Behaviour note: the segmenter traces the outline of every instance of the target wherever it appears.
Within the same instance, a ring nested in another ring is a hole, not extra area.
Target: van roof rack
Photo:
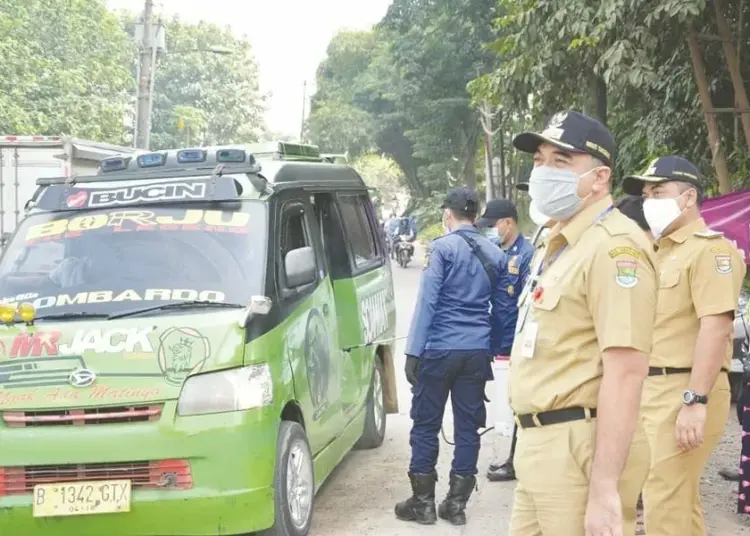
[[[238,167],[259,167],[257,159],[268,159],[286,161],[324,162],[317,146],[311,145],[296,144],[280,142],[273,142],[237,145],[189,148],[152,152],[136,155],[121,155],[105,159],[100,162],[98,174],[127,171],[173,170],[201,168],[213,168],[220,164],[227,168]]]
[[[150,181],[166,179],[193,178],[197,175],[217,177],[225,175],[246,175],[255,189],[268,193],[274,189],[306,184],[357,188],[364,184],[358,173],[348,166],[324,162],[316,146],[283,142],[176,149],[138,154],[120,155],[102,160],[96,175],[69,177],[45,177],[37,179],[37,186],[44,187],[58,185],[72,186],[76,184],[129,181]],[[259,179],[264,185],[255,184]]]

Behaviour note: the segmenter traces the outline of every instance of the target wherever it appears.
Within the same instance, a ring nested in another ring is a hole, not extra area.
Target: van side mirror
[[[289,251],[286,255],[284,261],[286,281],[289,288],[296,288],[316,281],[317,275],[317,268],[314,251],[312,247],[303,247]]]
[[[0,248],[4,247],[8,244],[12,237],[13,232],[4,232],[0,237]]]

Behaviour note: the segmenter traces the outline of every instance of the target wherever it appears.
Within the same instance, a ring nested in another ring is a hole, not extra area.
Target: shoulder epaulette
[[[706,229],[692,233],[696,236],[703,238],[715,238],[724,236],[722,232],[717,231],[710,229]]]
[[[602,218],[597,224],[602,226],[610,236],[615,236],[627,234],[631,231],[630,224],[631,220],[618,211],[614,210]]]

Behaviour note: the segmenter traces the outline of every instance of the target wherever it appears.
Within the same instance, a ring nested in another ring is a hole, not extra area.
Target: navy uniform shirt
[[[508,256],[508,271],[510,282],[508,289],[508,294],[517,298],[520,293],[525,286],[529,275],[531,262],[535,249],[531,242],[522,235],[520,233],[513,244],[507,249],[503,248]]]
[[[509,248],[504,248],[499,238],[489,239],[504,251],[508,257],[508,286],[504,289],[507,299],[502,303],[509,304],[505,309],[493,309],[494,325],[495,334],[493,348],[493,355],[509,356],[513,343],[518,314],[517,304],[519,295],[525,286],[530,272],[530,266],[535,250],[531,242],[520,234]]]
[[[515,308],[515,303],[509,303],[508,288],[507,256],[491,242],[479,234],[473,226],[466,225],[449,234],[434,240],[430,245],[427,253],[416,306],[411,324],[405,354],[420,357],[433,350],[486,351],[489,355],[502,345],[512,346],[515,322],[507,328],[497,325],[496,315],[490,315],[490,304],[494,312]],[[495,269],[495,288],[491,287],[490,280],[481,262],[463,238],[456,233],[462,233],[475,243]]]

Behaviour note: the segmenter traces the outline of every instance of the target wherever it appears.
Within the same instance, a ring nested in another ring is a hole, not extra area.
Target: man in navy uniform
[[[534,246],[518,231],[518,213],[515,205],[511,200],[501,198],[492,200],[488,203],[482,216],[477,222],[477,227],[488,238],[501,248],[509,256],[508,269],[510,284],[507,290],[508,294],[516,299],[524,287],[529,274],[531,260],[535,251]],[[504,463],[491,463],[486,477],[491,481],[508,481],[515,480],[515,473],[513,463],[513,459],[517,437],[517,431],[515,427],[509,457]],[[515,310],[511,315],[506,311],[498,312],[508,318],[517,318],[517,300],[512,300],[511,305]],[[509,346],[498,350],[498,355],[507,358],[512,346],[512,339]],[[511,330],[515,331],[515,322],[512,323]]]
[[[412,320],[406,348],[406,376],[412,387],[413,397],[411,411],[413,426],[410,434],[411,456],[409,474],[413,495],[394,507],[398,519],[433,525],[437,519],[435,508],[436,465],[438,457],[440,431],[446,402],[450,394],[454,414],[455,446],[448,493],[438,510],[438,515],[455,525],[466,524],[465,507],[476,484],[477,462],[480,446],[479,428],[486,427],[485,383],[492,378],[492,349],[513,340],[513,325],[508,335],[497,328],[497,317],[489,312],[512,309],[507,292],[509,284],[506,255],[490,241],[480,235],[474,226],[479,204],[476,192],[466,188],[456,188],[449,191],[443,203],[443,224],[448,233],[434,240],[428,249],[416,307]]]

